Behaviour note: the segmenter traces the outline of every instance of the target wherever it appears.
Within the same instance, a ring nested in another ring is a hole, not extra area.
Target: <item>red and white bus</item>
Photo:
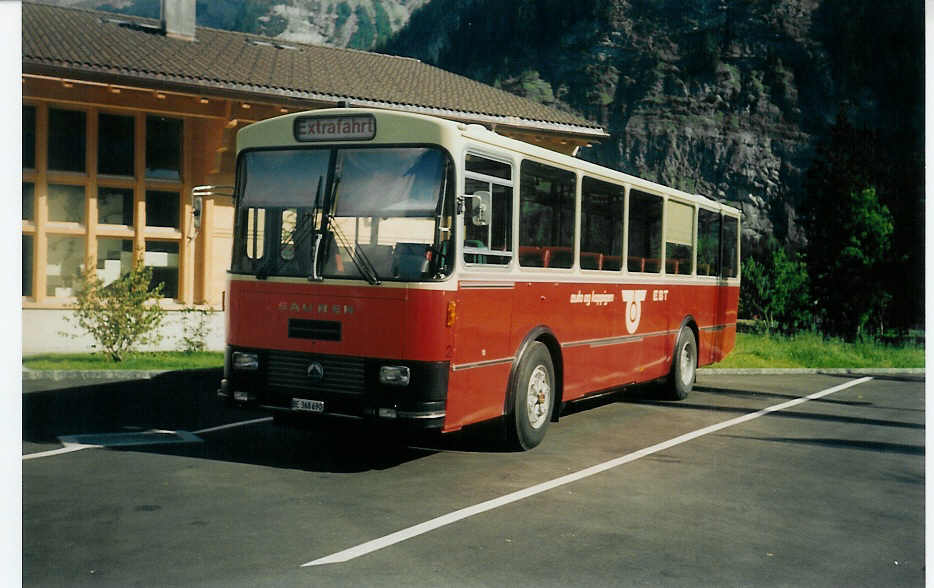
[[[568,402],[636,383],[666,378],[669,398],[682,399],[692,387],[697,366],[721,360],[734,346],[739,285],[740,211],[722,204],[499,135],[484,128],[420,115],[369,109],[332,109],[281,116],[245,127],[238,133],[235,234],[230,275],[225,374],[219,394],[235,402],[255,404],[281,416],[318,415],[389,422],[447,433],[481,421],[504,418],[512,444],[525,450],[536,446]]]

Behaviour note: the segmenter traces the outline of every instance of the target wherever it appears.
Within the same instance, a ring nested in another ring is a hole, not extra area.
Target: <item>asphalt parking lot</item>
[[[693,394],[683,402],[655,402],[646,387],[574,405],[533,452],[501,451],[493,425],[405,445],[358,427],[280,428],[258,413],[223,407],[213,399],[217,374],[208,370],[128,383],[66,383],[50,390],[30,385],[23,394],[23,584],[27,586],[348,586],[503,586],[924,586],[924,383],[918,378],[811,375],[732,376],[701,374]],[[142,444],[97,448],[85,445],[121,442]]]

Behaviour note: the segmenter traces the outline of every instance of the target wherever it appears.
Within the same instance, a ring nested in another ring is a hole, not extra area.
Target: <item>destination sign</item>
[[[376,136],[376,119],[368,113],[362,115],[350,115],[327,117],[300,117],[295,119],[294,126],[294,135],[296,140],[304,142],[332,141],[371,140]]]

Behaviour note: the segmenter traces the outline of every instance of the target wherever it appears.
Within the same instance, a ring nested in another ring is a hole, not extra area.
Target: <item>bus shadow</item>
[[[22,393],[22,433],[24,441],[42,443],[55,442],[59,436],[127,430],[172,429],[192,430],[202,427],[202,423],[219,423],[230,416],[216,401],[216,390],[222,371],[213,369],[170,372],[147,379],[99,383],[73,382],[70,386],[55,382],[48,382],[45,389]],[[240,411],[236,416],[243,418],[247,411]]]
[[[769,417],[788,419],[800,419],[851,424],[872,425],[876,426],[925,430],[924,424],[890,420],[816,413],[796,410],[794,411],[775,411],[768,414]],[[710,404],[703,404],[680,401],[676,402],[645,399],[639,399],[632,402],[643,404],[660,404],[673,409],[686,410],[693,410],[726,413],[738,415],[757,413],[762,408],[754,408],[734,406],[718,406]]]
[[[24,442],[43,444],[55,443],[63,436],[95,435],[152,431],[182,431],[196,433],[204,429],[268,417],[267,413],[228,406],[216,398],[216,391],[222,372],[218,369],[165,373],[150,379],[100,383],[75,382],[72,386],[51,383],[44,389],[22,394],[22,437]],[[198,434],[200,442],[109,447],[108,451],[128,451],[322,472],[346,473],[389,468],[430,454],[438,450],[410,447],[403,438],[350,423],[326,423],[305,428],[279,425],[264,421]]]
[[[854,449],[879,453],[907,455],[912,456],[925,456],[925,447],[916,445],[873,441],[827,438],[803,438],[781,437],[762,437],[731,435],[725,435],[730,438],[787,444],[806,445],[831,448],[848,449]]]
[[[752,391],[704,386],[694,386],[693,390],[699,392],[705,392],[725,396],[739,398],[770,398],[786,400],[794,400],[800,398],[800,395],[771,392]],[[873,406],[875,403],[864,401],[849,401],[834,399],[825,397],[812,400],[814,402],[829,404],[851,406]]]
[[[357,424],[336,424],[324,423],[316,427],[281,426],[271,422],[264,422],[228,430],[201,434],[202,443],[129,447],[121,450],[267,467],[325,473],[357,473],[374,470],[385,470],[438,452],[422,447],[410,447],[399,437],[382,433]]]

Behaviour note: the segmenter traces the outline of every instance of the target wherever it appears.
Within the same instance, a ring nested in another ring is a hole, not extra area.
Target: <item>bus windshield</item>
[[[389,147],[377,148],[263,150],[247,152],[241,156],[233,271],[264,276],[321,276],[327,278],[363,278],[375,283],[383,280],[418,281],[442,279],[449,274],[454,198],[453,168],[449,158],[441,149],[426,147]]]

